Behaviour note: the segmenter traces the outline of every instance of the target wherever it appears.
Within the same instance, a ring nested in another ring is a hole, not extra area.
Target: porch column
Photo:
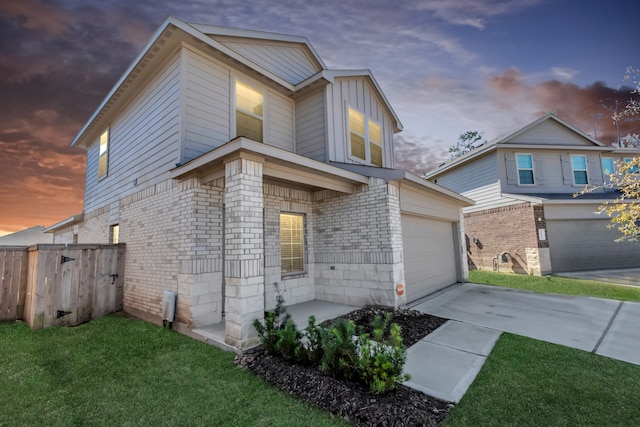
[[[257,318],[262,319],[264,315],[264,247],[263,224],[263,167],[264,159],[247,153],[239,153],[233,157],[225,159],[225,318],[225,342],[239,349],[243,349],[258,343],[257,334],[251,323]]]

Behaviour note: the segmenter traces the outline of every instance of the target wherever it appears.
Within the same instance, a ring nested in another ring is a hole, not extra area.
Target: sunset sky
[[[617,139],[607,106],[613,108],[616,98],[625,103],[630,95],[622,80],[627,66],[640,66],[640,41],[638,33],[639,2],[635,0],[590,1],[586,0],[326,0],[322,1],[294,0],[183,0],[0,0],[0,235],[37,225],[49,226],[83,210],[85,152],[68,145],[168,13],[186,21],[307,36],[330,69],[371,69],[404,125],[404,131],[396,137],[397,166],[421,174],[441,163],[460,133],[470,130],[482,131],[488,141],[521,127],[548,111],[557,111],[558,115],[593,136],[597,112],[605,115],[598,123],[598,139],[609,144]],[[640,122],[623,123],[622,133],[640,133]]]

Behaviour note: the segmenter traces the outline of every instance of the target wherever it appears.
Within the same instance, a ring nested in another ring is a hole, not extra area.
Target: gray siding
[[[438,184],[456,192],[462,193],[497,182],[499,178],[497,157],[496,153],[491,153],[468,163],[462,167],[457,168],[440,176],[436,180]]]
[[[188,161],[230,140],[230,75],[229,70],[211,60],[188,49],[184,49],[183,54],[186,62],[184,106],[184,135],[184,147],[183,162]]]
[[[169,171],[179,161],[180,109],[180,54],[176,53],[156,74],[111,123],[110,134],[108,176],[98,181],[98,164],[99,144],[97,138],[87,151],[87,161],[85,195],[85,212],[90,212],[97,208],[115,202],[122,196],[168,178]]]
[[[290,99],[283,97],[272,92],[265,92],[267,98],[265,101],[266,112],[265,116],[266,124],[266,137],[264,142],[269,145],[275,146],[284,149],[288,151],[295,152],[294,128],[294,104]]]
[[[573,145],[594,146],[594,144],[551,120],[547,120],[509,140],[508,143],[525,144],[552,145]]]
[[[258,65],[280,77],[289,83],[295,85],[315,74],[321,70],[316,68],[311,60],[306,54],[302,45],[280,44],[276,42],[262,42],[256,41],[251,43],[243,42],[234,42],[219,38],[222,44],[235,51],[252,62]]]
[[[295,118],[296,122],[296,152],[301,155],[323,162],[327,160],[326,151],[326,134],[324,92],[320,91],[307,97],[297,101]]]
[[[348,107],[350,106],[363,113],[381,126],[383,145],[383,167],[394,168],[393,137],[393,131],[392,120],[386,111],[381,100],[379,100],[374,90],[369,84],[364,77],[352,77],[350,78],[336,78],[333,84],[328,86],[327,91],[328,124],[330,131],[328,136],[329,148],[329,160],[348,163],[364,163],[351,157],[349,150],[348,119]]]
[[[583,186],[573,184],[573,178],[570,160],[570,155],[585,155],[587,162],[589,183],[597,185],[602,183],[603,177],[601,165],[600,154],[589,151],[582,151],[577,150],[569,152],[554,150],[525,150],[520,151],[514,150],[498,150],[498,156],[503,192],[510,193],[530,194],[535,193],[571,193],[579,191]],[[512,185],[507,178],[507,164],[510,160],[506,154],[532,154],[534,161],[535,185],[517,185],[517,178]],[[565,164],[563,168],[563,159]]]

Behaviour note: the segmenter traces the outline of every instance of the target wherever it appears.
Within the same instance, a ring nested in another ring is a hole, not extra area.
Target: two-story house
[[[272,284],[277,282],[288,304],[319,300],[354,305],[375,303],[398,306],[466,278],[467,266],[462,238],[462,207],[473,204],[469,199],[394,167],[394,134],[402,130],[402,125],[370,71],[329,70],[305,37],[186,23],[168,16],[71,144],[87,150],[84,212],[49,228],[58,242],[125,242],[124,310],[160,323],[164,290],[177,291],[177,328],[190,329],[224,322],[226,343],[242,349],[257,342],[252,322],[276,303]]]
[[[602,189],[577,197],[573,196],[588,185],[601,186],[608,178],[609,172],[615,172],[615,163],[639,156],[640,150],[618,149],[603,144],[553,114],[549,113],[515,132],[484,145],[465,155],[444,164],[427,174],[428,179],[474,200],[476,205],[464,208],[467,253],[470,267],[482,269],[498,269],[538,275],[559,272],[613,268],[640,267],[640,247],[630,243],[616,243],[617,232],[607,227],[610,223],[607,215],[597,215],[596,211],[601,204],[614,201],[619,194],[616,190]]]

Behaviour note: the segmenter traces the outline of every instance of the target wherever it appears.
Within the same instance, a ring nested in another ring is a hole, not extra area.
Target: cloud
[[[579,75],[579,71],[575,70],[576,69],[557,67],[552,67],[551,70],[552,75],[557,78],[567,80],[572,80],[578,73]]]
[[[443,148],[442,141],[434,141],[427,138],[418,138],[402,135],[396,135],[394,139],[395,147],[396,168],[407,170],[415,174],[420,176],[429,171],[436,168],[440,164],[447,158],[448,154],[447,150]]]
[[[60,8],[54,7],[39,0],[20,0],[18,1],[6,1],[0,2],[0,15],[5,15],[26,28],[33,31],[44,32],[50,34],[60,34],[66,32],[71,20],[70,14]]]
[[[456,25],[470,26],[479,29],[484,29],[488,18],[516,13],[542,3],[546,0],[484,0],[480,1],[476,0],[423,0],[415,2],[414,9],[421,11],[428,11],[432,13],[440,19],[448,23]]]

